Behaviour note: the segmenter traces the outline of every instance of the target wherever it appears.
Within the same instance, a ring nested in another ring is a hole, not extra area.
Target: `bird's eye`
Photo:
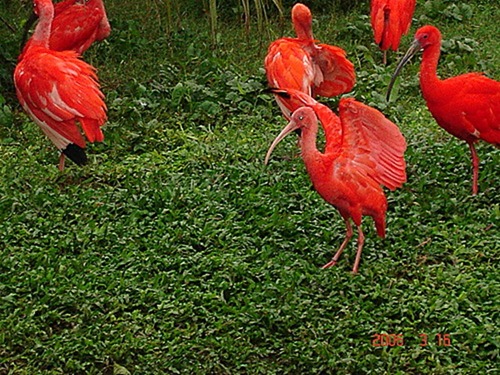
[[[304,118],[304,116],[299,116],[299,120],[302,121]]]
[[[423,39],[427,39],[428,38],[428,34],[424,34],[423,37]]]

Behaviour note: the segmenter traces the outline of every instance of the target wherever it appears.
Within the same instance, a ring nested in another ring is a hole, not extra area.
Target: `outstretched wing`
[[[100,128],[106,120],[106,106],[103,100],[104,96],[100,90],[94,68],[76,57],[78,55],[74,51],[56,52],[34,46],[24,57],[15,69],[14,78],[17,94],[23,108],[60,150],[65,149],[71,142],[83,148],[86,144],[75,122],[80,124],[90,142],[101,141],[105,138]]]
[[[315,72],[314,87],[314,94],[329,97],[336,96],[351,91],[354,86],[356,80],[354,66],[347,58],[344,50],[335,46],[324,44],[320,44],[316,47],[313,60],[317,68]]]
[[[406,164],[404,158],[404,153],[406,149],[406,142],[398,127],[377,110],[359,102],[352,98],[342,98],[339,104],[339,112],[340,118],[328,107],[318,102],[309,96],[296,90],[275,90],[276,95],[286,95],[313,109],[323,128],[326,141],[325,154],[336,153],[355,169],[363,170],[369,176],[378,183],[392,190],[402,185],[406,180]]]
[[[311,95],[311,89],[314,78],[314,74],[313,63],[309,54],[303,50],[299,43],[295,39],[289,38],[283,38],[275,41],[270,46],[264,62],[268,83],[271,88],[275,88],[296,90]],[[286,99],[282,97],[275,96],[278,103],[285,117],[290,118],[290,115],[301,105],[292,99]]]
[[[406,164],[404,158],[404,153],[406,149],[406,142],[398,127],[377,110],[359,102],[352,98],[343,98],[339,104],[339,112],[342,128],[342,137],[341,154],[350,158],[352,164],[358,168],[364,169],[374,180],[392,190],[402,185],[406,180]]]

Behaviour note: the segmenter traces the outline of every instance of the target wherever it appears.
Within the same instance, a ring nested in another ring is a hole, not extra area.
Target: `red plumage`
[[[339,108],[339,118],[325,105],[319,103],[306,94],[296,90],[275,90],[276,94],[291,98],[301,103],[302,107],[293,112],[290,123],[275,139],[266,156],[266,164],[275,146],[290,132],[297,129],[301,130],[300,144],[302,155],[307,171],[316,190],[326,201],[338,209],[345,222],[347,231],[345,240],[331,261],[324,268],[334,266],[352,235],[351,219],[358,228],[358,249],[353,271],[357,272],[364,240],[361,228],[362,215],[373,216],[379,237],[385,237],[385,218],[387,203],[382,185],[394,190],[406,181],[404,154],[406,143],[397,126],[390,121],[380,112],[351,98],[340,99]],[[316,145],[318,118],[323,127],[326,140],[324,154],[317,150]]]
[[[81,54],[88,49],[93,42],[103,40],[109,36],[111,30],[103,2],[103,0],[90,0],[86,1],[72,0],[66,0],[55,5],[55,15],[52,25],[52,29],[49,41],[49,48],[58,51],[73,50]],[[67,5],[62,4],[67,3]]]
[[[264,63],[269,86],[274,88],[291,89],[299,90],[312,96],[318,95],[332,97],[350,91],[355,83],[355,73],[353,64],[346,57],[346,52],[341,48],[325,44],[316,44],[312,32],[312,16],[310,11],[305,5],[298,3],[292,8],[292,19],[297,38],[281,38],[270,44]],[[285,117],[289,118],[290,114],[298,107],[298,103],[293,103],[293,99],[287,99],[275,96],[278,103]]]
[[[496,146],[500,147],[500,82],[486,77],[479,73],[469,73],[441,80],[437,75],[437,68],[440,55],[441,41],[441,33],[436,27],[427,25],[417,30],[413,43],[397,67],[390,85],[389,92],[396,77],[406,63],[418,52],[423,49],[423,55],[420,70],[420,83],[423,96],[431,113],[435,119],[438,125],[454,136],[467,142],[470,149],[473,168],[473,194],[477,194],[478,188],[479,161],[474,145],[479,140],[483,140]]]
[[[49,39],[49,48],[55,51],[62,51],[71,50],[82,54],[91,46],[94,41],[99,41],[103,40],[109,36],[111,29],[104,6],[103,0],[66,0],[54,4],[54,16],[51,27],[51,31]],[[24,49],[32,42],[29,39]]]
[[[384,53],[384,63],[386,63],[386,51],[389,49],[396,51],[399,47],[401,37],[408,33],[411,23],[416,4],[416,0],[372,0],[370,11],[371,23],[376,43]]]
[[[15,69],[14,78],[17,96],[23,108],[62,153],[71,145],[70,150],[79,149],[79,157],[74,158],[68,153],[69,158],[82,165],[86,160],[84,151],[85,141],[81,134],[77,124],[79,124],[90,142],[102,141],[104,137],[100,127],[106,122],[106,106],[103,100],[104,96],[100,90],[95,70],[92,66],[79,59],[79,55],[73,51],[54,51],[48,48],[48,43],[53,15],[53,3],[49,0],[35,0],[35,10],[40,19],[30,42],[25,49]],[[61,155],[61,169],[63,168],[64,154]]]

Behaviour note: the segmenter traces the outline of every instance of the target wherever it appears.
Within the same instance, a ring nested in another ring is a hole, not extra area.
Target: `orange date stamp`
[[[405,338],[403,334],[399,334],[375,333],[372,337],[371,344],[375,347],[388,347],[405,346]],[[451,339],[450,334],[446,333],[436,333],[434,339],[435,345],[445,347],[451,346]],[[425,333],[420,333],[419,336],[420,341],[419,344],[420,347],[425,347],[430,345],[429,339],[429,335]]]

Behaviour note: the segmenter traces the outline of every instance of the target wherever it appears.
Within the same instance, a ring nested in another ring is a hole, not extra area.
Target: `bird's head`
[[[312,30],[312,16],[311,12],[309,8],[303,4],[297,2],[292,9],[292,20],[296,34],[299,39],[313,39]]]
[[[405,65],[410,61],[412,57],[420,51],[424,50],[433,45],[441,45],[441,34],[439,30],[435,27],[430,25],[426,25],[417,30],[413,41],[409,48],[403,57],[398,64],[393,74],[390,82],[388,88],[386,98],[388,102],[389,100],[391,91],[395,81],[400,72]]]
[[[307,129],[314,125],[316,123],[317,125],[317,118],[314,110],[308,107],[299,107],[292,115],[290,121],[288,124],[273,141],[266,155],[264,163],[267,164],[272,153],[272,152],[279,142],[292,132],[298,129],[302,130]]]
[[[426,25],[418,29],[415,34],[413,43],[418,45],[420,47],[419,50],[428,48],[428,47],[437,43],[441,44],[441,34],[438,28],[430,25]]]
[[[36,15],[40,18],[47,18],[53,15],[53,4],[51,0],[34,0],[33,3],[33,10]]]

